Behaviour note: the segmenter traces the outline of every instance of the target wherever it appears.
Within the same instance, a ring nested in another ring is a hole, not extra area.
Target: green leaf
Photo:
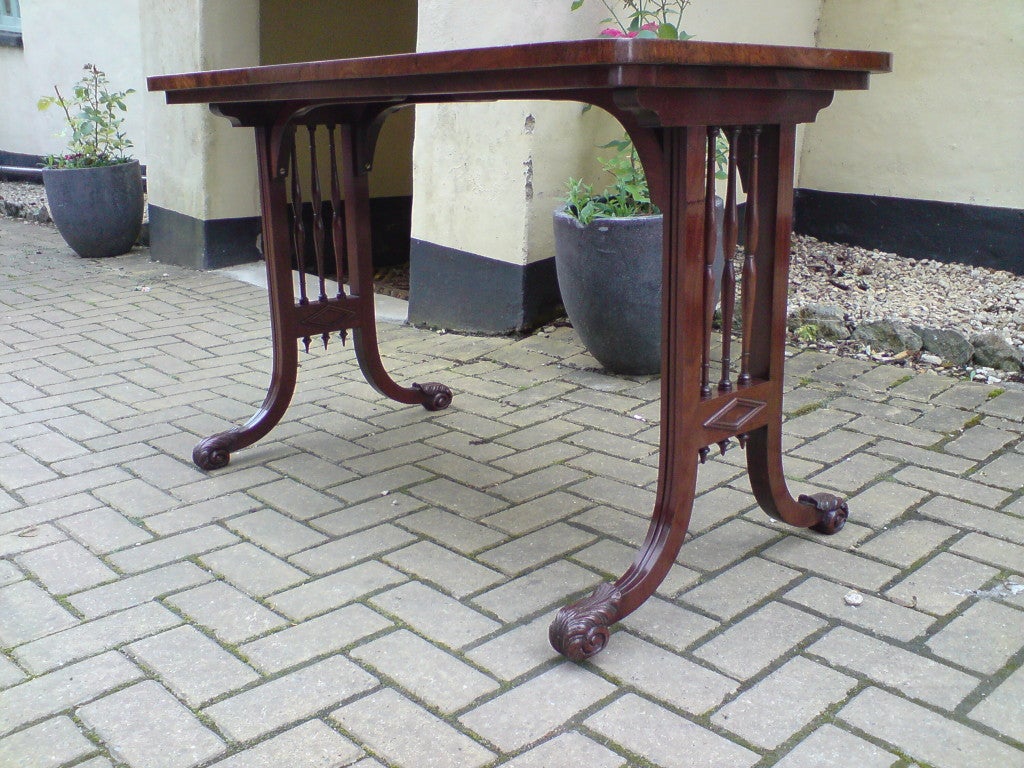
[[[574,0],[571,6],[572,11],[578,10],[584,4],[585,0]]]
[[[679,34],[675,26],[669,23],[664,23],[659,26],[657,33],[657,37],[663,39],[672,39],[674,40],[679,39]]]
[[[636,36],[637,39],[658,39],[658,34],[652,30],[641,30]]]

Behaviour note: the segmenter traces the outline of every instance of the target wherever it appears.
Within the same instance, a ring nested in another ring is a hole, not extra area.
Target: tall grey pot
[[[597,219],[586,225],[560,208],[554,214],[556,272],[563,303],[569,318],[585,346],[607,371],[620,374],[647,375],[660,373],[661,360],[661,300],[663,220],[661,215],[637,217]],[[714,274],[720,277],[724,259],[719,235]],[[716,200],[720,231],[722,210],[721,201]]]
[[[80,257],[95,258],[119,255],[128,252],[138,239],[141,231],[144,199],[141,168],[137,160],[115,165],[84,168],[55,169],[43,168],[43,180],[52,219],[66,242]]]

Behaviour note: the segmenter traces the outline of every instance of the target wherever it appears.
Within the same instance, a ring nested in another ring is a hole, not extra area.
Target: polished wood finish
[[[196,449],[195,462],[206,469],[226,465],[231,452],[261,439],[283,416],[295,386],[297,340],[352,330],[355,352],[367,380],[382,393],[401,402],[442,409],[451,402],[451,392],[440,383],[399,385],[387,374],[377,348],[373,310],[368,178],[380,125],[394,111],[414,104],[509,99],[547,99],[585,102],[602,107],[620,119],[645,164],[654,200],[664,213],[661,444],[658,487],[650,528],[632,566],[619,579],[560,611],[549,631],[553,646],[573,660],[590,657],[606,646],[611,625],[637,608],[653,593],[672,565],[685,536],[693,506],[698,465],[716,444],[724,451],[733,438],[745,446],[753,492],[765,512],[787,523],[832,534],[842,526],[849,511],[844,501],[826,493],[792,498],[782,468],[782,397],[789,248],[792,223],[795,129],[829,104],[836,89],[866,89],[870,73],[890,71],[888,53],[652,40],[601,39],[282,65],[152,77],[149,89],[166,91],[168,103],[206,103],[238,125],[255,127],[274,348],[274,371],[265,403],[247,424],[204,440]],[[714,275],[714,141],[722,131],[731,145],[724,220],[725,270]],[[304,273],[298,301],[292,289],[293,262],[304,271],[305,238],[313,237],[319,291],[316,299],[307,297]],[[720,379],[712,386],[711,328],[716,280],[721,290],[723,342]],[[334,250],[337,274],[348,274],[351,293],[326,297],[323,281],[328,239]],[[326,203],[331,213],[307,232],[288,205],[300,207],[305,188],[317,210]],[[732,370],[732,334],[736,305],[736,258],[742,260],[738,372]],[[331,171],[329,197],[318,174],[316,132],[326,130]],[[744,255],[738,258],[737,190],[741,181],[748,196]],[[295,137],[302,130],[311,160],[307,187],[303,185]]]

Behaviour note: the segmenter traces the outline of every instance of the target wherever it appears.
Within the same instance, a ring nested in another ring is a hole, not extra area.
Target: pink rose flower
[[[600,31],[599,36],[613,38],[634,38],[638,36],[638,31],[629,31],[627,32],[615,27],[608,27]],[[657,34],[660,26],[657,22],[649,22],[641,27],[640,31],[650,31]]]

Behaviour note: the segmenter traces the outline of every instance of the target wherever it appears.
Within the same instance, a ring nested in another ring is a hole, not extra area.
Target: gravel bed
[[[1024,352],[1024,277],[1005,271],[967,265],[901,257],[895,254],[840,244],[825,243],[808,236],[795,236],[792,250],[789,306],[791,314],[812,305],[836,308],[850,329],[868,322],[886,320],[919,327],[957,331],[969,340],[982,334],[995,334],[1019,352]],[[899,357],[897,361],[945,370],[953,374],[984,381],[1022,381],[1020,374],[1007,371],[995,371],[970,365],[944,366],[927,362],[927,357],[918,353]],[[818,344],[857,357],[893,361],[893,356],[871,351],[862,343],[848,341]]]
[[[961,264],[904,258],[893,254],[850,246],[824,243],[808,236],[796,236],[792,247],[790,310],[814,304],[835,306],[851,324],[884,319],[898,319],[914,325],[957,330],[968,336],[988,332],[997,333],[1015,346],[1024,348],[1024,277],[1009,272]]]
[[[11,217],[27,218],[45,223],[51,221],[42,184],[29,181],[12,181],[0,180],[0,214]]]
[[[803,235],[794,237],[791,264],[790,312],[815,305],[835,308],[850,328],[869,321],[888,320],[921,327],[956,330],[969,339],[982,333],[995,333],[1018,350],[1024,350],[1024,277],[1008,272],[960,264],[905,258],[894,254],[820,241]],[[952,367],[923,362],[921,353],[898,356],[870,350],[862,342],[803,341],[803,345],[831,349],[843,354],[928,368],[986,381],[1021,380],[1021,375],[968,366]],[[0,181],[0,214],[49,221],[42,185],[23,181]]]

